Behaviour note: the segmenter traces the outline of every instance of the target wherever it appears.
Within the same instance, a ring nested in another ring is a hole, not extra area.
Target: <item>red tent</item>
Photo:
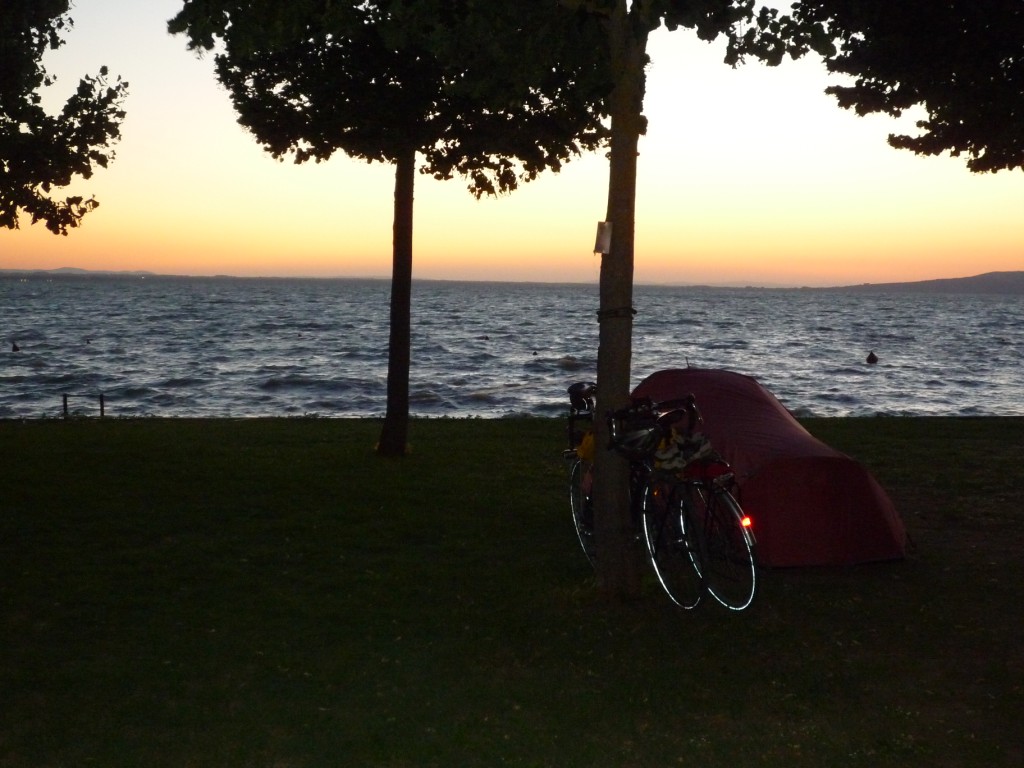
[[[862,465],[811,436],[769,391],[751,377],[723,370],[688,368],[658,371],[637,385],[633,397],[647,397],[656,402],[693,394],[704,419],[703,431],[735,470],[739,488],[737,496],[745,511],[753,518],[759,564],[769,566],[843,565],[904,558],[907,539],[904,526],[887,494]]]

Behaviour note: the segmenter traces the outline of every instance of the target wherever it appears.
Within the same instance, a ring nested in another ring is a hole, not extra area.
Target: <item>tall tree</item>
[[[0,17],[0,227],[17,230],[21,213],[29,215],[33,224],[41,221],[52,233],[66,235],[70,229],[79,226],[83,216],[98,206],[96,199],[73,195],[58,200],[53,191],[68,186],[77,175],[88,180],[97,166],[106,167],[115,155],[110,146],[120,138],[120,125],[126,113],[121,109],[128,86],[118,78],[112,85],[105,66],[96,75],[82,77],[76,90],[57,115],[49,115],[43,107],[41,89],[53,85],[56,79],[47,73],[41,62],[44,52],[60,47],[64,41],[62,36],[72,25],[68,0],[5,0]]]
[[[860,115],[877,112],[898,116],[911,107],[923,106],[928,117],[917,122],[918,135],[890,134],[889,144],[925,155],[965,155],[967,167],[975,173],[1024,168],[1024,3],[1018,0],[799,0],[793,5],[793,15],[799,22],[825,28],[836,45],[825,52],[828,71],[853,78],[853,83],[828,87],[827,92],[836,96],[841,107],[854,109]]]
[[[727,43],[725,63],[735,66],[745,56],[753,56],[777,65],[786,53],[801,55],[819,30],[813,23],[798,28],[789,17],[769,8],[754,9],[753,0],[561,0],[568,5],[599,20],[606,36],[599,53],[609,61],[614,79],[607,106],[611,124],[608,200],[606,219],[611,225],[610,249],[601,256],[597,400],[604,412],[628,404],[631,357],[635,215],[638,146],[646,125],[643,114],[649,34],[663,25],[671,30],[688,29],[707,42],[723,36]],[[596,561],[602,590],[612,599],[633,599],[639,592],[639,564],[632,545],[627,462],[609,449],[606,420],[597,418],[594,492]]]
[[[891,136],[890,144],[924,154],[967,154],[970,170],[987,172],[1024,165],[1024,133],[1021,129],[1024,92],[1024,5],[1018,0],[796,0],[789,15],[764,6],[755,12],[755,0],[561,0],[602,20],[607,35],[603,53],[611,63],[615,85],[607,107],[612,119],[607,220],[612,224],[610,251],[602,256],[600,287],[600,330],[597,398],[605,410],[627,403],[631,352],[633,251],[638,138],[645,128],[642,113],[648,35],[660,26],[691,29],[703,40],[726,37],[726,64],[735,65],[748,55],[774,66],[787,54],[797,58],[812,49],[824,55],[830,71],[855,77],[855,84],[829,87],[842,105],[864,113],[879,111],[895,115],[914,105],[924,105],[930,117],[918,124],[921,136]],[[604,420],[600,420],[594,494],[599,576],[608,594],[627,598],[637,593],[638,569],[630,554],[626,463],[607,449]]]
[[[328,160],[336,151],[371,162],[386,162],[395,165],[392,286],[386,415],[377,451],[383,455],[400,455],[406,451],[408,431],[414,181],[417,169],[441,179],[465,176],[474,195],[508,193],[546,169],[557,170],[574,155],[601,145],[607,136],[599,113],[607,80],[601,78],[602,65],[584,54],[593,25],[547,0],[522,0],[513,5],[445,0],[327,2],[323,0],[298,0],[285,6],[265,1],[189,0],[169,25],[171,32],[187,32],[192,48],[215,49],[216,75],[229,91],[240,121],[274,157],[292,156],[296,162]]]

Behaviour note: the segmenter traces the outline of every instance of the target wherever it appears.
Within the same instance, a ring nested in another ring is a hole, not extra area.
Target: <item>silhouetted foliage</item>
[[[188,0],[169,25],[170,31],[187,33],[192,48],[215,50],[216,75],[228,89],[241,122],[271,154],[300,162],[327,160],[337,151],[365,160],[392,163],[396,169],[391,332],[387,413],[378,451],[392,456],[405,452],[407,434],[413,191],[416,168],[441,180],[464,175],[474,196],[509,192],[545,170],[557,170],[572,156],[601,145],[606,138],[600,111],[609,78],[592,55],[594,25],[547,0],[522,0],[514,4],[432,0],[412,2],[322,2],[303,0],[283,5],[263,1]]]
[[[52,233],[66,235],[69,229],[79,226],[82,217],[99,205],[95,199],[78,196],[54,197],[55,189],[68,186],[75,176],[90,179],[96,166],[106,167],[115,155],[110,146],[120,138],[120,124],[125,115],[121,108],[128,86],[118,78],[112,85],[105,66],[94,76],[84,76],[57,116],[48,114],[42,105],[41,90],[55,83],[40,62],[45,52],[62,46],[64,33],[72,26],[68,0],[5,0],[0,15],[0,227],[18,229],[20,212],[30,215],[32,223],[42,221]]]
[[[928,117],[917,122],[918,135],[893,134],[889,138],[890,145],[926,155],[965,155],[968,169],[981,173],[1024,167],[1024,4],[1019,0],[801,0],[794,4],[794,16],[803,23],[825,24],[836,47],[824,50],[829,71],[853,77],[853,84],[830,86],[826,92],[835,95],[842,107],[853,109],[860,115],[877,112],[898,116],[913,106],[924,106]]]

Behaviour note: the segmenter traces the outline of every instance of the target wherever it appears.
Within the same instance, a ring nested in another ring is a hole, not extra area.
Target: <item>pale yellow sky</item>
[[[809,59],[770,69],[754,63],[733,71],[721,63],[722,48],[700,42],[689,32],[660,32],[653,37],[646,109],[651,130],[641,143],[637,208],[636,281],[647,282],[820,285],[929,279],[1024,268],[1024,173],[972,176],[956,158],[923,158],[889,148],[884,139],[898,124],[884,117],[857,118],[822,93],[829,81],[820,62]],[[393,168],[336,157],[326,164],[301,166],[273,161],[238,124],[226,94],[215,82],[209,60],[198,60],[163,30],[181,0],[154,0],[129,4],[113,0],[76,0],[68,44],[45,62],[62,79],[52,91],[63,100],[79,77],[105,64],[131,84],[117,161],[74,190],[97,197],[102,206],[66,239],[52,236],[40,225],[0,233],[0,268],[138,269],[180,274],[384,276],[390,275]],[[423,278],[596,281],[600,260],[591,253],[596,222],[605,215],[607,160],[597,154],[581,158],[504,198],[475,201],[462,183],[417,178],[414,275]]]

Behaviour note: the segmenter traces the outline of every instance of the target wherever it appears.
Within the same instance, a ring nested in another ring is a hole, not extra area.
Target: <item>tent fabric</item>
[[[656,402],[693,394],[704,420],[703,430],[719,453],[734,467],[738,486],[737,496],[746,513],[753,519],[758,563],[771,567],[847,565],[904,558],[907,538],[904,525],[885,491],[862,465],[812,436],[767,389],[751,377],[726,370],[687,368],[663,370],[650,375],[633,390],[633,398],[647,397]]]

